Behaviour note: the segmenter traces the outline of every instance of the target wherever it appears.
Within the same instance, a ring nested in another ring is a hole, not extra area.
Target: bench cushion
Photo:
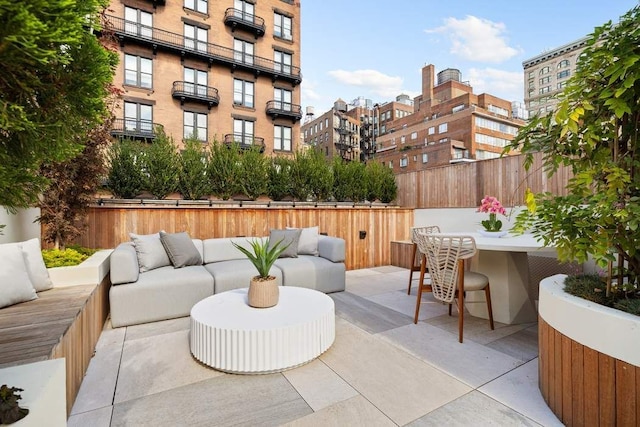
[[[332,262],[324,258],[310,255],[301,255],[297,258],[281,258],[276,260],[275,264],[282,272],[284,286],[290,286],[303,287],[317,290],[326,293],[341,291],[345,291],[345,264]]]
[[[247,258],[235,260],[223,261],[207,264],[203,267],[213,276],[215,285],[215,294],[234,289],[249,287],[251,278],[258,275],[257,270]],[[275,266],[270,269],[270,275],[276,276],[278,286],[282,285],[282,272]]]

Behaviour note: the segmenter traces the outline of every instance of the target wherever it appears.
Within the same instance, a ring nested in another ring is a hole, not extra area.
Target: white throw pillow
[[[37,237],[21,243],[22,250],[28,274],[34,289],[38,292],[50,289],[54,286],[53,285],[43,259],[41,250],[40,241]]]
[[[319,230],[318,226],[303,228],[302,229],[298,244],[298,255],[309,255],[318,256],[319,254],[318,250]],[[296,228],[287,227],[287,229],[294,229]]]
[[[172,264],[160,239],[160,234],[158,233],[150,235],[138,235],[130,232],[130,236],[134,244],[141,273]]]
[[[0,244],[0,308],[23,302],[32,300],[37,298],[36,292],[30,280],[20,243],[13,243],[9,244]]]

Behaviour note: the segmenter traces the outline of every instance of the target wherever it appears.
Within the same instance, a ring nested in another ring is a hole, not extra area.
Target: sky
[[[449,0],[445,1],[417,0],[301,0],[301,69],[302,73],[301,96],[303,111],[313,105],[316,117],[329,110],[338,98],[350,102],[360,96],[379,103],[395,100],[396,96],[403,93],[414,97],[421,92],[421,68],[433,63],[436,73],[448,68],[461,70],[463,82],[469,82],[476,94],[487,93],[512,101],[524,101],[523,61],[587,36],[597,27],[609,21],[617,22],[619,17],[638,5],[638,0],[538,0],[534,2],[519,0]]]

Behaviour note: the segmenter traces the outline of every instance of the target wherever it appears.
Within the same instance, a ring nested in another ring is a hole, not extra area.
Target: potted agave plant
[[[249,305],[255,308],[266,308],[275,306],[279,298],[279,292],[276,277],[269,274],[271,268],[282,252],[286,250],[290,243],[284,246],[282,240],[271,246],[268,239],[254,239],[248,242],[251,245],[252,251],[235,243],[232,244],[245,255],[246,255],[258,271],[258,275],[251,278],[248,294],[248,301]]]

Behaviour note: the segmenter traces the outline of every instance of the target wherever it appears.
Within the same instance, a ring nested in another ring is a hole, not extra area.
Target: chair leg
[[[491,330],[494,330],[494,325],[491,300],[490,289],[489,283],[485,288],[485,293],[487,304],[489,318]]]
[[[462,343],[463,341],[463,335],[464,313],[464,260],[460,260],[459,264],[458,279],[458,303],[459,325],[459,342]]]
[[[417,324],[418,320],[422,294],[424,288],[423,283],[426,272],[426,259],[427,258],[423,257],[420,267],[420,274],[418,286],[418,290],[416,310],[414,319],[414,323]]]
[[[409,281],[407,294],[410,295],[412,284],[413,275],[414,269],[414,263],[417,250],[417,244],[413,243],[411,260],[411,264],[409,277]]]

